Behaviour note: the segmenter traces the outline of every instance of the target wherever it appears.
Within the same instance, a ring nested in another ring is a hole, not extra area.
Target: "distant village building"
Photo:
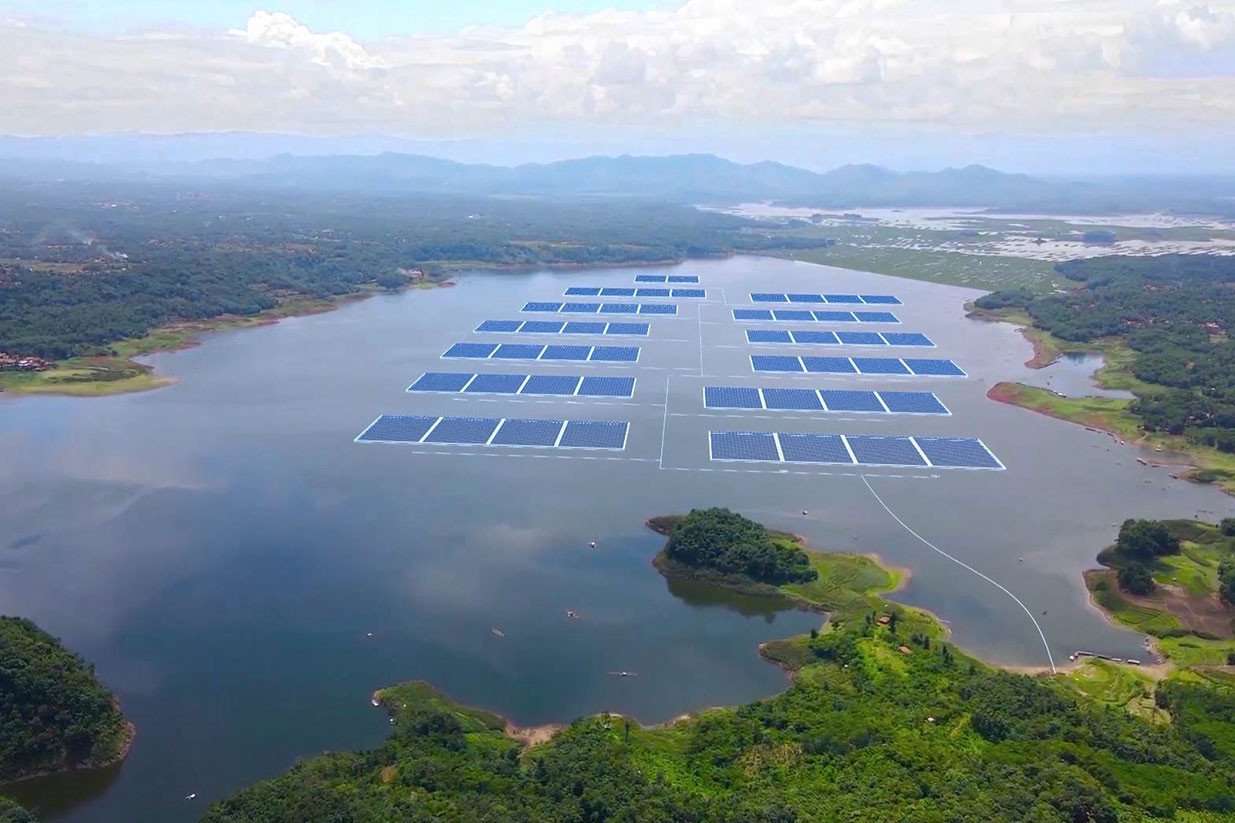
[[[53,367],[53,362],[36,357],[23,357],[5,352],[0,352],[0,370],[21,371],[45,371]]]

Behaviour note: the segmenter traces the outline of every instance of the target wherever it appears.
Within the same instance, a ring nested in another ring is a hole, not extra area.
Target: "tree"
[[[1221,534],[1225,536],[1235,536],[1235,517],[1229,517],[1221,519],[1219,526]]]
[[[1116,545],[1118,552],[1128,558],[1143,561],[1149,561],[1159,556],[1178,553],[1180,549],[1179,539],[1169,532],[1165,524],[1159,521],[1136,519],[1127,519],[1121,526]]]
[[[1117,576],[1119,587],[1134,595],[1147,595],[1155,591],[1156,585],[1149,571],[1144,565],[1137,563],[1127,565],[1118,569]]]
[[[1219,568],[1219,595],[1222,600],[1229,605],[1235,606],[1235,557],[1225,557],[1221,562]]]

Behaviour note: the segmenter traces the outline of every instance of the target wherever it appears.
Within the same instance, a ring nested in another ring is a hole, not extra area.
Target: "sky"
[[[927,167],[971,160],[1027,170],[1100,171],[1235,170],[1230,144],[1235,133],[1235,0],[469,0],[289,0],[266,6],[238,0],[0,0],[0,135],[55,136],[120,133],[255,132],[331,137],[381,135],[502,162],[591,153],[713,151],[744,160],[775,159],[817,167],[864,160],[897,167]]]

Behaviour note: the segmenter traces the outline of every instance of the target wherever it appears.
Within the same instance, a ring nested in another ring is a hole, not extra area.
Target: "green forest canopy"
[[[693,510],[671,529],[664,554],[671,560],[692,567],[708,569],[726,574],[741,575],[763,583],[774,585],[791,582],[808,582],[818,577],[807,556],[791,539],[774,537],[762,525],[724,508],[712,508],[704,510]]]

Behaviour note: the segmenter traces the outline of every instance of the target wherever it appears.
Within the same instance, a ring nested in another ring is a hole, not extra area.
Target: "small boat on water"
[[[491,633],[495,636],[500,638],[505,637],[504,632],[499,629],[495,627],[491,627]]]

